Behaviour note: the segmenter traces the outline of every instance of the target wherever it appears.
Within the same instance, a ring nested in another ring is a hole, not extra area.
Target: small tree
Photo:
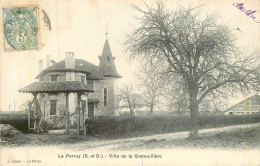
[[[189,111],[189,99],[187,93],[187,89],[185,85],[180,77],[174,73],[170,73],[169,75],[168,73],[168,78],[169,79],[165,80],[165,85],[163,91],[163,96],[166,102],[166,104],[169,110],[171,110],[180,115],[182,115],[187,112]]]
[[[162,61],[153,59],[140,59],[140,63],[138,70],[136,74],[138,79],[138,86],[142,92],[142,98],[145,106],[149,108],[151,116],[156,106],[159,110],[160,109],[159,105],[161,104],[161,100],[163,93],[165,82],[167,76],[163,73],[165,69],[164,64]]]
[[[19,109],[27,112],[30,111],[31,111],[32,107],[32,101],[30,100],[25,101],[23,104],[20,105]]]
[[[211,13],[202,13],[201,7],[180,8],[175,11],[169,11],[164,3],[157,3],[155,7],[146,5],[145,11],[136,6],[132,6],[142,15],[138,18],[140,24],[130,36],[126,44],[133,57],[141,57],[145,58],[147,56],[160,58],[168,62],[173,72],[180,76],[187,87],[187,91],[189,98],[189,105],[191,121],[191,128],[189,138],[195,138],[198,136],[199,104],[210,94],[216,94],[220,91],[246,90],[259,89],[259,82],[260,78],[259,71],[259,55],[256,51],[244,53],[239,51],[235,44],[237,39],[233,34],[231,28],[223,24],[218,21],[219,15]]]
[[[201,110],[213,115],[217,114],[225,110],[226,108],[227,110],[227,106],[228,104],[226,98],[225,98],[221,96],[218,96],[210,95],[206,97],[203,101],[200,106],[200,110]]]
[[[131,115],[133,115],[134,111],[138,108],[140,108],[144,106],[142,103],[141,95],[140,95],[134,91],[132,83],[131,85],[123,85],[122,88],[119,88],[119,93],[118,97],[119,103],[119,107],[124,109],[125,108],[129,110]]]

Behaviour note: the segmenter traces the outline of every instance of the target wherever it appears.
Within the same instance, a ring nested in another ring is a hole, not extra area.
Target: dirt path
[[[100,140],[86,141],[73,144],[73,145],[69,144],[65,145],[65,148],[81,150],[88,149],[98,150],[105,151],[118,150],[137,150],[159,148],[171,148],[175,147],[200,148],[216,147],[223,148],[240,148],[244,149],[249,148],[260,148],[260,123],[252,124],[233,126],[219,128],[207,129],[203,129],[199,131],[201,137],[193,141],[187,140],[189,132],[184,132],[165,134],[149,136],[139,137],[127,139],[109,140]],[[248,142],[250,138],[251,142]]]

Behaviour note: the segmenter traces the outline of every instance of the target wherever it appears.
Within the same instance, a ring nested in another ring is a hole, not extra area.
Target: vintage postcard
[[[0,0],[0,122],[0,166],[18,166],[117,165],[142,166],[177,165],[241,165],[260,166],[260,161],[260,4],[259,0],[242,1],[224,0],[215,1],[211,0],[142,0]]]

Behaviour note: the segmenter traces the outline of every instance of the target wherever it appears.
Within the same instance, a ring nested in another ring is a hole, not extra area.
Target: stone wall
[[[66,104],[65,94],[50,95],[48,94],[39,94],[38,98],[41,111],[44,119],[47,123],[49,125],[55,128],[60,128],[64,127],[65,121],[65,115],[66,107],[65,102]],[[50,100],[57,100],[56,115],[50,115]]]
[[[114,89],[117,89],[117,81],[116,79],[107,77],[106,80],[101,80],[100,83],[100,88],[98,94],[99,94],[99,98],[100,102],[97,106],[97,111],[95,115],[100,115],[113,116],[117,116],[119,115],[117,109],[117,90]],[[107,106],[104,106],[104,88],[108,88],[108,102]]]

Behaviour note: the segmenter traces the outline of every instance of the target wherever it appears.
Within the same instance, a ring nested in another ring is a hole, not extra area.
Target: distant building
[[[242,101],[237,104],[236,104],[229,108],[223,113],[226,115],[239,115],[250,114],[259,113],[260,111],[260,96],[256,94]]]

